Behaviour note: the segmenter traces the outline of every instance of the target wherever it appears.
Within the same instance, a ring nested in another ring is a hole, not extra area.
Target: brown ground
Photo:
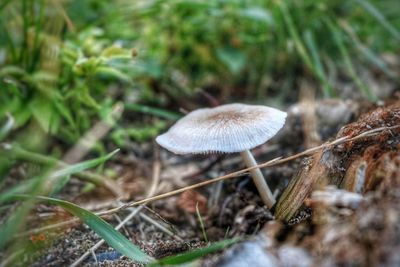
[[[298,159],[263,170],[271,186],[281,198],[273,211],[283,222],[274,221],[274,214],[264,208],[249,177],[235,178],[194,191],[154,202],[142,212],[173,232],[172,237],[138,215],[120,231],[151,255],[159,258],[200,247],[205,244],[195,208],[197,201],[208,239],[214,241],[237,236],[252,236],[258,233],[258,237],[234,246],[221,253],[204,258],[202,266],[233,266],[231,259],[240,256],[251,258],[247,251],[256,252],[258,247],[263,256],[258,256],[265,267],[280,264],[284,266],[400,266],[400,217],[399,213],[400,197],[400,128],[372,137],[368,137],[325,150],[305,159]],[[372,128],[400,125],[400,101],[393,102],[377,108],[358,103],[339,101],[317,102],[312,117],[299,105],[291,108],[286,126],[277,138],[253,151],[259,163],[280,156],[289,156],[301,151],[315,143],[348,135],[354,136]],[[29,252],[24,252],[16,258],[19,265],[42,266],[66,266],[72,263],[100,239],[89,229],[79,223],[53,231],[21,236],[17,239],[28,243]],[[189,157],[176,156],[161,150],[162,174],[158,188],[164,192],[202,180],[206,177],[214,177],[244,167],[235,155],[213,155]],[[150,144],[135,148],[144,156],[140,160],[128,153],[120,156],[108,164],[119,173],[117,184],[125,189],[125,200],[140,199],[151,183],[152,167],[148,162],[154,162],[154,146]],[[60,193],[61,197],[93,210],[102,210],[119,205],[113,196],[104,189],[92,190],[88,193],[81,193],[84,183],[74,180]],[[65,221],[70,216],[58,208],[43,205],[39,205],[28,220],[29,230],[61,220]],[[106,244],[95,252],[101,266],[136,266],[112,250]],[[126,216],[128,212],[120,212],[117,216],[106,217],[107,221],[115,225]],[[360,193],[355,196],[325,185],[328,184]],[[85,266],[98,266],[90,255],[85,262]],[[303,127],[304,122],[313,123],[315,127]],[[296,199],[297,204],[287,203],[288,199]],[[357,122],[348,125],[359,117]],[[327,105],[332,107],[326,111]]]

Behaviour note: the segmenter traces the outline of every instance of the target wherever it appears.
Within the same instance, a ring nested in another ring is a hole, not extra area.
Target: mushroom
[[[234,103],[223,105],[213,108],[203,108],[191,112],[179,120],[165,133],[156,137],[156,142],[163,147],[176,154],[193,154],[217,152],[228,153],[240,152],[241,155],[247,167],[252,167],[258,165],[250,151],[253,148],[264,143],[270,139],[283,127],[286,117],[286,113],[277,109],[265,106]],[[254,182],[264,203],[269,209],[275,204],[275,200],[260,170],[256,168],[250,171]]]

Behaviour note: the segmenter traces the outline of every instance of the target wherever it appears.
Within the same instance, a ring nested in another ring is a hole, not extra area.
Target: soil
[[[150,255],[156,258],[160,258],[204,246],[205,242],[196,209],[196,202],[209,241],[216,241],[228,238],[248,236],[253,237],[221,252],[202,259],[201,266],[233,266],[232,259],[242,253],[262,253],[265,266],[277,264],[284,266],[400,266],[400,217],[399,213],[400,197],[400,129],[396,128],[378,135],[346,143],[330,150],[332,157],[326,158],[327,150],[310,157],[297,159],[262,170],[273,190],[280,199],[276,207],[271,211],[264,207],[250,178],[246,175],[154,202],[141,212],[173,233],[172,236],[141,216],[136,216],[122,228],[121,232]],[[293,155],[308,148],[310,143],[336,139],[345,136],[353,136],[374,128],[400,125],[400,101],[396,100],[378,107],[358,102],[336,100],[328,103],[323,101],[315,102],[314,113],[316,117],[305,118],[308,114],[300,104],[290,108],[287,123],[279,135],[269,142],[255,149],[253,153],[260,163],[279,156],[283,157]],[[69,266],[101,239],[88,228],[78,222],[66,227],[25,235],[21,233],[16,240],[25,244],[25,250],[10,259],[14,266]],[[162,165],[162,171],[158,194],[242,168],[242,164],[237,155],[176,156],[162,150],[159,155]],[[114,159],[108,166],[117,172],[115,183],[124,190],[123,201],[140,200],[151,185],[152,163],[157,160],[157,145],[147,144],[135,150],[140,150],[141,158],[127,151]],[[113,195],[105,189],[97,188],[84,193],[88,184],[73,178],[57,197],[71,201],[94,211],[104,210],[120,205]],[[67,213],[58,208],[41,204],[29,216],[26,231],[72,218]],[[104,244],[83,262],[81,266],[139,266]],[[299,185],[307,177],[307,189],[300,200],[292,185]],[[129,211],[122,211],[116,216],[104,217],[110,224],[115,225],[127,215]],[[299,203],[294,206],[284,203],[289,198],[295,198]],[[304,122],[314,123],[315,127],[304,127]],[[303,260],[308,265],[302,265],[294,258]],[[291,212],[279,212],[283,205],[285,211],[290,208]],[[317,136],[312,140],[304,141],[310,136]],[[242,254],[246,258],[252,258],[251,254]],[[341,112],[347,116],[333,116]],[[360,178],[364,183],[357,187]],[[6,255],[1,251],[0,258]],[[30,166],[19,166],[23,169]],[[349,191],[356,195],[348,195]],[[335,110],[334,114],[328,110]]]

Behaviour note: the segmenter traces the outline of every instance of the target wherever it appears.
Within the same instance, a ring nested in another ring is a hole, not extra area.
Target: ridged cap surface
[[[283,127],[287,113],[277,109],[265,106],[257,105],[235,104],[228,104],[212,108],[205,108],[196,110],[191,112],[179,120],[165,133],[156,138],[156,142],[163,147],[177,154],[221,152],[228,153],[239,152],[253,148],[264,143],[270,139]]]

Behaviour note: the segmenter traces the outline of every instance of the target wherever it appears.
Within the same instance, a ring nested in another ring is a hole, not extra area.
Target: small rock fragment
[[[308,205],[322,204],[328,206],[335,206],[344,207],[348,208],[355,209],[361,204],[363,200],[363,196],[359,194],[340,189],[338,189],[334,186],[328,186],[321,190],[317,190],[312,193],[310,198],[306,201]]]
[[[248,241],[240,244],[231,249],[223,256],[222,261],[218,266],[223,267],[241,267],[245,266],[258,267],[272,267],[279,266],[279,263],[276,257],[265,249],[264,241],[260,240],[254,241]]]

